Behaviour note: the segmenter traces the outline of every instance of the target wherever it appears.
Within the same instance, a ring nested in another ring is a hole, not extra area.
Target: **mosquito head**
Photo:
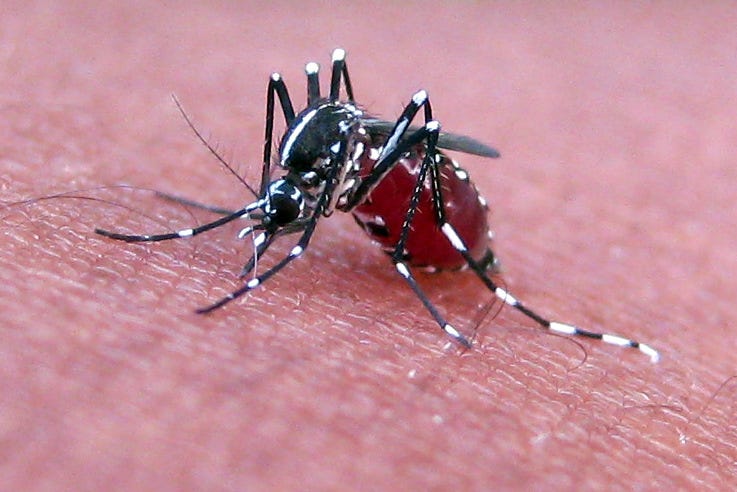
[[[303,212],[305,205],[303,194],[299,188],[294,184],[284,179],[279,179],[270,183],[266,191],[266,196],[262,199],[264,215],[262,221],[266,227],[278,226],[277,227],[286,225],[296,220]]]
[[[360,126],[361,111],[349,103],[332,103],[322,99],[306,109],[296,117],[281,142],[279,150],[281,166],[292,171],[302,173],[314,170],[320,171],[342,142],[346,142]]]

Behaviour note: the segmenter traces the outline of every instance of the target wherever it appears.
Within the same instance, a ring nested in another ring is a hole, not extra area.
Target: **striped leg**
[[[353,198],[352,203],[359,203],[392,168],[398,157],[409,148],[419,142],[426,142],[426,154],[420,169],[400,237],[392,256],[397,270],[408,283],[444,331],[465,346],[471,345],[467,339],[445,321],[419,287],[403,259],[404,246],[411,230],[411,223],[418,205],[420,193],[424,185],[425,178],[429,172],[432,189],[432,198],[437,224],[450,243],[464,258],[469,266],[488,288],[503,302],[519,311],[542,327],[555,333],[593,338],[610,344],[638,349],[655,363],[659,360],[659,353],[648,345],[613,334],[598,333],[582,329],[570,324],[548,320],[524,305],[505,290],[495,284],[488,275],[486,268],[474,259],[452,225],[446,219],[445,208],[438,164],[435,159],[437,142],[441,127],[436,121],[432,121],[432,113],[427,94],[423,91],[418,91],[397,121],[370,176],[363,181]],[[415,131],[408,137],[404,137],[414,116],[424,106],[426,125]]]
[[[414,140],[419,133],[427,141],[427,151],[419,172],[399,239],[393,251],[392,258],[398,273],[403,277],[444,332],[467,348],[471,346],[470,342],[450,324],[444,319],[417,283],[408,265],[403,261],[406,242],[411,230],[411,224],[415,214],[424,184],[427,170],[435,168],[435,146],[440,128],[439,123],[430,120],[425,126],[417,131],[409,140]],[[404,146],[400,145],[400,149]]]
[[[106,237],[127,242],[152,242],[182,238],[194,236],[218,227],[234,220],[241,218],[248,218],[250,212],[260,208],[265,203],[264,200],[258,200],[252,204],[214,221],[194,228],[188,228],[173,232],[153,235],[132,235],[113,232],[98,228],[94,229],[96,233]]]
[[[450,223],[444,222],[440,228],[457,251],[462,254],[469,266],[489,289],[501,300],[508,305],[514,308],[533,320],[545,329],[555,333],[592,338],[614,345],[634,348],[639,350],[650,358],[653,363],[657,363],[659,359],[659,353],[648,345],[613,334],[598,333],[582,329],[570,324],[548,320],[523,304],[508,292],[495,284],[489,277],[483,267],[476,262],[468,252],[464,243]]]
[[[262,274],[251,279],[244,285],[240,288],[230,293],[216,302],[204,308],[197,309],[196,312],[200,314],[206,314],[215,310],[240,297],[259,286],[286,266],[301,255],[307,247],[319,217],[316,215],[310,223],[297,244],[292,249],[289,254],[270,269],[266,271]]]
[[[432,316],[438,325],[446,334],[465,347],[469,348],[472,344],[445,319],[418,285],[404,257],[405,246],[411,231],[411,225],[415,215],[428,171],[435,177],[439,172],[436,167],[436,147],[440,131],[440,124],[432,119],[432,112],[427,93],[419,90],[413,97],[395,124],[393,129],[371,174],[364,179],[356,192],[349,201],[348,209],[360,203],[371,191],[394,167],[402,155],[418,144],[424,142],[427,150],[423,159],[398,241],[393,250],[392,257],[396,270],[405,280]],[[424,109],[425,126],[413,131],[411,135],[404,137],[410,124],[420,109]]]
[[[332,58],[332,65],[331,78],[329,92],[329,100],[334,103],[339,100],[341,83],[341,79],[345,86],[346,94],[349,102],[353,103],[354,99],[352,87],[345,60],[346,52],[342,49],[338,48],[333,51]],[[307,102],[309,107],[321,99],[321,95],[319,81],[319,65],[315,62],[308,62],[305,67],[305,71],[307,78]]]

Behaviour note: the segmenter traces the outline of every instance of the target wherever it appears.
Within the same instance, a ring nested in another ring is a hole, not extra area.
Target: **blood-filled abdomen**
[[[426,147],[419,145],[411,153],[400,159],[364,202],[353,210],[354,218],[370,236],[381,244],[386,252],[391,253],[398,241],[407,213],[412,192],[415,186]],[[446,155],[438,150],[441,187],[446,220],[451,224],[466,246],[473,258],[487,266],[494,261],[489,248],[489,233],[486,204],[469,178],[468,174]],[[466,262],[441,231],[437,223],[433,206],[430,172],[428,171],[417,209],[414,216],[403,256],[411,265],[444,269],[453,269],[465,266]],[[362,156],[362,174],[368,174],[375,163],[367,153]]]

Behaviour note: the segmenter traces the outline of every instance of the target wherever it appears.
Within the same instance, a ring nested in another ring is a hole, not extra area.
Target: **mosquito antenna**
[[[253,194],[256,199],[258,195],[254,189],[229,165],[225,159],[221,157],[217,151],[201,134],[194,125],[193,123],[174,94],[172,94],[172,98],[180,112],[190,128],[201,142],[208,149],[211,154],[215,156],[218,161],[234,176]]]

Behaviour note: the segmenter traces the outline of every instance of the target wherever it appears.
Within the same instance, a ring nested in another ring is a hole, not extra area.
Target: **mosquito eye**
[[[284,225],[293,221],[299,217],[301,210],[300,204],[298,201],[287,195],[277,194],[279,195],[272,195],[270,211],[269,215],[277,225]]]
[[[270,221],[275,224],[281,226],[292,222],[299,217],[304,207],[304,201],[301,193],[295,185],[283,179],[273,182],[268,189],[268,202],[264,209]]]

